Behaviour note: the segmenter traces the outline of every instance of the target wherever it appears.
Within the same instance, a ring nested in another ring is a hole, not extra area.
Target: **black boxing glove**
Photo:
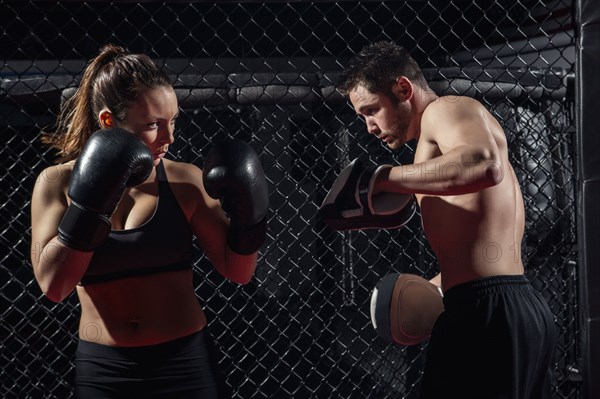
[[[393,229],[403,227],[412,217],[416,211],[416,204],[413,194],[382,193],[373,196],[373,187],[378,174],[387,169],[391,169],[393,165],[382,165],[378,166],[366,165],[357,157],[348,166],[344,168],[336,179],[319,209],[319,213],[328,226],[337,231],[372,229]]]
[[[267,183],[261,163],[256,153],[249,144],[239,140],[228,140],[215,145],[208,153],[203,168],[203,179],[204,187],[209,196],[220,201],[223,209],[230,219],[230,226],[228,231],[227,242],[230,248],[238,254],[247,255],[254,253],[261,247],[266,238],[267,218],[269,203]]]
[[[110,218],[117,206],[126,187],[132,187],[140,184],[146,180],[153,168],[153,157],[146,145],[132,133],[118,128],[100,130],[91,135],[82,150],[74,166],[68,192],[71,202],[58,228],[59,232],[58,237],[59,241],[71,248],[83,251],[92,251],[104,242],[111,230]]]

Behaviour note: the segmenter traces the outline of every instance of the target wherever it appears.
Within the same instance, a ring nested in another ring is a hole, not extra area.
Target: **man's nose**
[[[378,126],[375,121],[371,118],[366,118],[366,123],[368,132],[371,134],[377,134],[379,133],[379,129]]]

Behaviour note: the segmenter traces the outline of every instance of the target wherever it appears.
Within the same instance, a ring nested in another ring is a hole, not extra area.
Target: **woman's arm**
[[[240,284],[247,284],[254,275],[258,256],[258,252],[247,255],[241,255],[231,250],[227,244],[227,234],[229,226],[229,222],[221,207],[220,202],[210,197],[204,189],[202,171],[194,165],[179,163],[185,170],[185,180],[190,191],[186,196],[193,199],[191,204],[190,225],[206,256],[213,266],[223,277]]]
[[[52,301],[60,302],[71,293],[87,269],[92,256],[93,252],[84,252],[72,249],[57,241],[58,226],[68,206],[66,191],[72,170],[66,165],[57,165],[45,169],[39,176],[34,187],[31,202],[31,259],[36,279],[43,293]]]

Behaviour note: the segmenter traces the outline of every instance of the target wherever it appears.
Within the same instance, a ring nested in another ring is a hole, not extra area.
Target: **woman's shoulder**
[[[47,200],[54,198],[66,197],[67,192],[73,169],[74,161],[70,161],[70,162],[54,165],[47,167],[40,172],[35,182],[34,193],[41,198]]]
[[[36,181],[36,185],[40,185],[59,186],[63,187],[68,186],[73,171],[74,161],[49,166],[42,170],[38,176]]]
[[[197,166],[191,163],[187,162],[177,161],[173,160],[163,159],[163,164],[168,177],[169,181],[174,182],[189,182],[193,183],[197,182],[201,182],[202,174],[202,170]]]

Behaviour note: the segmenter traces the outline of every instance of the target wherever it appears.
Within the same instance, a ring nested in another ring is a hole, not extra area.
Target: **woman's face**
[[[168,86],[149,89],[141,92],[137,100],[128,107],[127,115],[124,121],[119,121],[116,126],[132,132],[146,144],[153,156],[155,167],[159,162],[166,155],[169,145],[173,143],[174,137],[175,121],[179,114],[178,104],[176,95],[172,87]]]

